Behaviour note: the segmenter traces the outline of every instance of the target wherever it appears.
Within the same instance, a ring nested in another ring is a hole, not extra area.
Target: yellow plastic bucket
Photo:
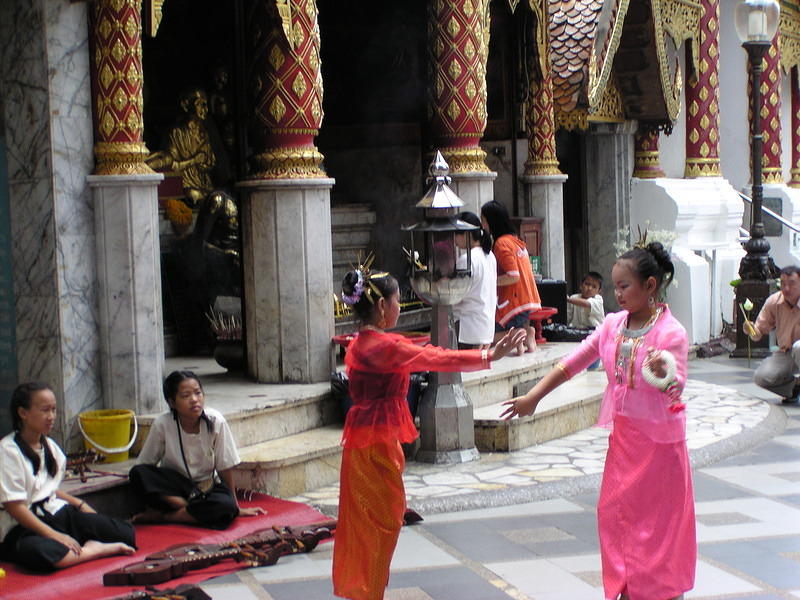
[[[119,462],[127,460],[129,456],[129,451],[136,439],[138,431],[138,425],[134,412],[126,409],[104,409],[80,413],[78,422],[79,428],[84,438],[84,445],[87,450],[93,449],[106,457],[106,462]],[[131,421],[133,421],[134,430],[131,436]]]

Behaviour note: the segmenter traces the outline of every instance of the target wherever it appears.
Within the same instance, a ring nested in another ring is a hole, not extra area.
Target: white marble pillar
[[[96,230],[101,362],[104,403],[105,408],[131,409],[138,413],[151,413],[163,408],[161,392],[164,358],[157,186],[164,177],[160,174],[142,175],[91,175],[88,180],[93,192]]]
[[[533,216],[543,218],[541,248],[541,272],[547,277],[554,279],[565,279],[565,259],[563,205],[563,185],[567,179],[567,175],[544,175],[524,176],[520,178],[524,187],[524,201],[522,209],[522,216],[528,217]]]
[[[473,212],[479,216],[481,207],[486,203],[495,199],[494,192],[494,182],[497,177],[497,172],[480,172],[457,174],[450,174],[452,181],[450,186],[464,203],[462,211],[468,211]]]
[[[87,4],[38,0],[5,0],[0,3],[0,92],[2,96],[7,147],[10,219],[16,322],[18,380],[43,380],[54,388],[59,404],[58,420],[52,435],[72,450],[76,415],[85,410],[102,408],[98,344],[94,224],[90,193],[85,179],[93,164]]]
[[[334,182],[332,178],[307,179],[251,180],[238,184],[244,195],[242,206],[242,236],[248,373],[260,382],[279,383],[306,383],[327,381],[330,375],[330,343],[334,333],[330,202],[330,190]]]
[[[588,269],[597,271],[605,275],[610,273],[616,258],[615,244],[618,240],[620,230],[631,224],[635,231],[635,224],[630,223],[630,183],[633,170],[633,137],[635,123],[618,124],[594,124],[586,138],[586,147],[584,168],[588,205],[586,217],[588,238],[587,243],[589,260]],[[602,289],[606,311],[618,310],[612,285],[606,285]]]

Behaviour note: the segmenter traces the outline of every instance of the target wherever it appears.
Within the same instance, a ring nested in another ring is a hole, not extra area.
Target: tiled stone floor
[[[606,439],[603,431],[589,430],[521,452],[483,457],[480,462],[455,468],[410,465],[408,479],[410,505],[419,505],[435,494],[455,503],[448,512],[425,515],[425,522],[403,530],[393,562],[387,600],[488,600],[512,598],[518,600],[603,600],[595,518],[597,472],[601,471]],[[695,474],[699,552],[696,584],[686,600],[771,600],[800,598],[800,408],[777,406],[774,397],[750,384],[752,373],[738,361],[725,360],[692,362],[689,410],[692,457],[711,451]],[[325,600],[333,598],[330,580],[332,544],[325,544],[310,554],[283,558],[276,566],[247,570],[202,584],[214,600]],[[496,507],[497,490],[553,490],[558,480],[590,481],[588,489],[569,497],[560,496]],[[743,440],[779,412],[780,431],[770,440],[749,449]],[[737,448],[733,455],[714,463],[713,450],[729,444]],[[319,490],[315,503],[331,497],[332,489]],[[483,499],[485,508],[457,511],[466,506],[478,506]],[[729,390],[707,384],[724,384]]]

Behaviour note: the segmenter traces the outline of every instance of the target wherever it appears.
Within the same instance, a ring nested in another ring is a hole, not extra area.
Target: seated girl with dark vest
[[[235,442],[226,420],[219,411],[206,407],[203,389],[199,377],[190,371],[174,371],[164,380],[163,391],[170,410],[154,420],[135,466],[131,470],[129,476],[133,492],[143,499],[146,509],[133,517],[134,523],[178,522],[216,529],[226,529],[237,516],[255,516],[266,512],[260,508],[240,509],[236,498],[232,470],[240,461]]]
[[[59,487],[65,475],[66,457],[55,441],[48,437],[56,419],[56,397],[48,385],[39,383],[26,383],[18,386],[12,394],[10,406],[14,431],[0,440],[0,558],[37,571],[52,571],[106,556],[135,553],[135,531],[129,523],[97,513],[86,501],[61,491]]]

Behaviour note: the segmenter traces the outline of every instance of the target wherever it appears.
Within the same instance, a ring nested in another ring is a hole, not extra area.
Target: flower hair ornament
[[[647,250],[647,238],[648,232],[646,227],[643,233],[641,229],[637,224],[637,227],[639,238],[633,245],[633,248],[637,248]]]
[[[352,306],[358,303],[362,296],[366,294],[367,300],[373,305],[376,299],[384,296],[371,280],[387,277],[389,272],[371,272],[370,268],[374,260],[374,256],[371,252],[366,258],[353,268],[358,278],[353,288],[352,294],[346,294],[342,289],[341,300],[347,305]]]

